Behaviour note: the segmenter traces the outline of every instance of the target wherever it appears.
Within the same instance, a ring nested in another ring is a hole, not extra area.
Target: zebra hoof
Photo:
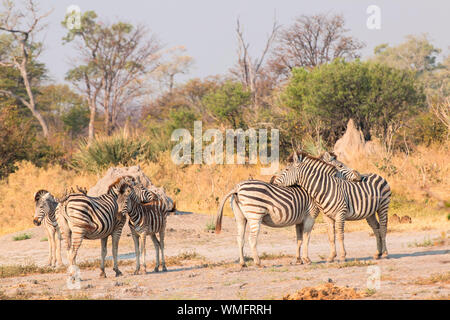
[[[155,273],[158,273],[159,272],[159,268],[157,267],[155,267],[154,270]]]
[[[329,263],[333,263],[335,258],[334,257],[330,257],[328,258],[327,258],[326,262]]]
[[[388,253],[386,252],[382,254],[381,257],[381,258],[386,259],[390,258],[389,257]]]
[[[380,253],[376,253],[375,255],[374,253],[373,259],[377,260],[381,258],[381,254]]]
[[[116,271],[115,269],[116,275],[114,276],[118,277],[123,275],[121,271],[117,269]]]
[[[106,273],[103,271],[102,271],[99,276],[101,278],[106,278]]]
[[[140,270],[135,270],[134,273],[134,275],[139,275],[140,274]]]
[[[247,269],[247,266],[244,262],[244,264],[240,264],[239,271],[243,271],[246,267]]]
[[[311,260],[307,257],[306,258],[302,258],[303,263],[308,265],[311,264]]]
[[[344,263],[348,260],[344,257],[342,257],[337,260],[341,263]]]
[[[303,264],[303,263],[302,259],[298,258],[295,259],[290,262],[291,265],[299,265]]]
[[[166,266],[163,266],[162,271],[163,272],[167,272],[167,270]]]

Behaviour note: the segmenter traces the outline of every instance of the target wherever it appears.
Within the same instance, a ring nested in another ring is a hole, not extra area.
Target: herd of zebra
[[[243,250],[246,225],[249,224],[249,242],[255,264],[260,266],[260,260],[256,249],[258,236],[261,224],[272,227],[285,227],[295,225],[297,238],[296,263],[311,263],[308,254],[308,247],[310,234],[317,216],[321,211],[327,224],[330,254],[326,261],[331,262],[336,258],[336,247],[335,243],[336,233],[340,246],[340,261],[345,261],[346,252],[344,245],[344,226],[345,220],[357,220],[366,219],[375,234],[377,246],[377,251],[373,258],[387,257],[386,239],[388,214],[391,193],[389,185],[384,178],[376,174],[360,174],[355,170],[349,168],[343,163],[337,160],[336,155],[327,152],[316,158],[304,152],[298,154],[294,151],[291,161],[277,176],[272,177],[270,183],[253,180],[244,181],[238,184],[223,198],[218,210],[216,224],[216,233],[220,233],[224,205],[227,198],[231,197],[231,206],[236,220],[238,233],[237,238],[239,250],[241,267],[245,266]],[[300,259],[300,253],[303,241],[305,245]]]
[[[336,256],[336,233],[340,246],[340,261],[345,260],[344,233],[344,221],[366,219],[376,236],[377,250],[374,258],[387,257],[386,240],[388,212],[391,192],[387,180],[376,174],[361,174],[338,160],[334,154],[326,152],[317,158],[303,152],[294,152],[288,165],[268,182],[256,180],[248,180],[238,183],[222,200],[219,206],[215,228],[216,234],[220,233],[224,206],[227,199],[231,196],[231,205],[237,226],[237,239],[239,250],[239,260],[241,267],[245,266],[243,250],[247,222],[249,227],[249,242],[255,264],[260,265],[256,245],[261,224],[272,227],[285,227],[295,225],[297,238],[296,263],[311,263],[308,254],[308,245],[311,231],[318,215],[321,211],[328,226],[328,237],[330,245],[330,254],[327,261],[332,262]],[[119,240],[127,217],[135,247],[136,263],[135,275],[140,273],[141,261],[145,273],[145,236],[150,235],[155,248],[156,264],[154,271],[158,272],[161,264],[163,272],[167,270],[164,258],[164,233],[168,214],[177,214],[175,202],[169,197],[151,192],[131,176],[122,176],[110,185],[106,194],[98,197],[89,197],[85,189],[78,188],[78,193],[73,190],[58,200],[47,190],[39,190],[35,195],[35,213],[33,222],[36,226],[43,223],[47,230],[49,243],[49,265],[62,264],[61,253],[61,239],[65,241],[69,266],[69,273],[74,277],[77,253],[84,239],[101,239],[101,276],[106,278],[105,263],[108,236],[112,236],[113,269],[117,276],[121,275],[117,260]],[[304,247],[300,257],[302,242]],[[159,233],[159,240],[155,234]]]
[[[167,196],[151,192],[131,176],[125,176],[118,179],[108,187],[106,194],[96,197],[89,197],[86,191],[78,187],[78,192],[72,191],[59,199],[55,198],[51,193],[45,190],[39,190],[35,195],[35,205],[34,224],[39,225],[43,223],[48,234],[49,246],[49,265],[54,266],[58,263],[62,266],[61,251],[61,237],[65,241],[69,266],[69,272],[73,278],[76,272],[76,259],[77,253],[84,239],[101,239],[101,276],[106,278],[105,269],[105,261],[107,250],[107,240],[110,235],[112,240],[113,269],[118,277],[122,274],[119,269],[117,260],[119,240],[128,214],[128,221],[135,247],[136,259],[136,266],[135,275],[140,272],[140,255],[142,259],[142,265],[145,272],[145,242],[146,236],[150,235],[156,249],[156,265],[154,271],[158,271],[160,266],[159,253],[161,249],[162,271],[167,271],[164,258],[164,234],[167,215],[172,214],[177,214],[175,202]],[[159,240],[155,234],[159,233]]]

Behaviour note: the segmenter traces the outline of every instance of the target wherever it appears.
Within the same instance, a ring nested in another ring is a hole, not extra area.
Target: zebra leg
[[[254,218],[248,220],[250,232],[249,230],[249,243],[251,248],[254,261],[256,266],[260,267],[261,263],[257,252],[257,239],[259,234],[261,222],[261,218]]]
[[[140,251],[141,249],[141,259],[143,267],[144,273],[144,275],[147,271],[146,270],[146,262],[145,258],[146,252],[146,238],[147,234],[145,232],[140,235],[141,246]]]
[[[107,253],[107,244],[108,236],[106,237],[101,239],[101,261],[100,268],[101,270],[100,277],[106,278],[105,267],[105,260]]]
[[[372,229],[374,233],[376,239],[377,247],[377,252],[373,257],[374,259],[378,259],[381,257],[382,251],[382,244],[380,230],[380,226],[375,215],[376,214],[374,214],[365,219],[367,222]]]
[[[139,274],[140,268],[140,253],[139,246],[140,236],[133,230],[131,230],[132,236],[134,242],[136,261],[136,268],[134,274],[137,275]]]
[[[52,264],[53,244],[52,240],[51,231],[50,232],[49,227],[46,226],[46,230],[48,241],[49,254],[48,261],[48,266],[52,266]]]
[[[339,261],[341,262],[345,262],[346,260],[346,252],[344,242],[344,236],[345,216],[345,212],[341,212],[336,215],[336,219],[337,229],[336,235],[339,242],[340,248],[340,254]]]
[[[382,258],[388,258],[388,253],[386,245],[387,223],[388,225],[388,211],[389,201],[381,207],[377,212],[379,221],[380,221],[380,232],[381,248]]]
[[[52,229],[50,229],[50,237],[49,241],[51,242],[51,264],[49,264],[53,267],[57,266],[56,265],[56,233],[54,228],[50,227],[48,227]]]
[[[234,214],[237,227],[237,240],[239,251],[239,263],[241,268],[242,268],[246,267],[243,250],[245,241],[245,234],[247,222],[247,219],[246,219],[233,196],[231,203],[232,205],[232,209]]]
[[[159,272],[160,261],[159,256],[160,243],[157,238],[155,233],[152,233],[151,236],[151,238],[153,242],[155,249],[155,255],[156,260],[155,265],[154,272]]]
[[[113,232],[112,237],[112,250],[114,265],[113,269],[116,273],[116,277],[121,276],[122,274],[118,267],[118,247],[121,233],[119,233]]]
[[[296,225],[296,236],[297,242],[296,257],[293,263],[296,264],[302,264],[303,262],[301,258],[300,257],[301,249],[303,238],[303,228],[304,226],[302,221],[301,223],[297,224]]]
[[[164,239],[165,233],[164,228],[160,233],[160,245],[161,253],[162,271],[164,272],[168,271],[167,270],[165,262],[164,251]]]
[[[61,233],[59,227],[57,227],[55,228],[56,234],[56,257],[58,265],[62,266],[63,264],[61,254],[61,237],[62,239]]]
[[[315,221],[315,219],[308,215],[304,218],[303,225],[303,242],[304,244],[302,258],[303,263],[307,264],[311,264],[311,260],[309,258],[308,252],[310,236],[312,228],[313,228]]]
[[[324,214],[323,217],[327,224],[327,231],[330,249],[330,253],[328,259],[327,257],[327,262],[333,262],[337,254],[336,255],[335,235],[335,220],[329,217]]]
[[[72,279],[75,279],[76,273],[76,261],[77,253],[82,243],[84,235],[82,231],[76,232],[75,229],[73,235],[72,233],[71,242],[71,246],[69,256],[69,269]]]

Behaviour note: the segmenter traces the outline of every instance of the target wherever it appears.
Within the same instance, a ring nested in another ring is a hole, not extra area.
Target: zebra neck
[[[134,226],[135,225],[138,224],[141,219],[141,211],[143,210],[142,206],[138,202],[133,199],[130,199],[131,204],[129,208],[128,206],[127,209],[130,220]]]

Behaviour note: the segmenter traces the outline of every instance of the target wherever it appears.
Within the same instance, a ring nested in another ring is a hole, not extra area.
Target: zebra
[[[100,268],[101,270],[100,277],[106,277],[105,268],[105,261],[107,250],[107,240],[110,235],[112,238],[112,252],[114,264],[113,269],[118,277],[122,274],[118,267],[117,259],[118,245],[122,231],[126,218],[118,209],[117,198],[120,187],[130,181],[135,181],[132,177],[120,177],[109,186],[107,193],[98,197],[91,197],[84,194],[70,194],[62,199],[56,211],[56,218],[66,245],[69,261],[69,269],[72,275],[75,271],[77,253],[84,239],[94,240],[95,239],[101,239],[101,263]]]
[[[35,193],[34,197],[35,205],[35,210],[33,222],[36,226],[40,226],[42,222],[46,230],[49,246],[49,254],[48,265],[54,267],[58,262],[58,265],[62,265],[61,250],[61,234],[55,216],[55,210],[58,205],[58,201],[51,193],[46,190],[41,189]]]
[[[328,235],[331,251],[327,261],[332,262],[336,256],[335,239],[335,225],[337,225],[337,237],[339,241],[341,254],[338,260],[345,261],[346,252],[344,245],[344,228],[345,220],[355,220],[366,219],[376,236],[377,252],[373,257],[376,259],[389,257],[386,245],[388,214],[391,192],[388,182],[382,177],[376,174],[366,174],[360,182],[347,181],[328,175],[327,172],[332,165],[320,159],[313,157],[304,152],[298,155],[294,151],[293,163],[289,164],[274,181],[274,183],[283,186],[299,185],[305,188],[324,214],[325,219],[328,225]],[[379,222],[375,214],[378,215]]]
[[[156,258],[156,264],[153,272],[159,272],[160,263],[159,254],[159,250],[161,250],[161,263],[163,272],[167,271],[164,255],[164,239],[167,215],[172,214],[176,214],[176,203],[168,197],[162,197],[144,204],[136,193],[136,189],[139,190],[142,188],[136,186],[134,187],[124,183],[118,190],[118,196],[117,201],[118,205],[118,209],[123,215],[128,214],[129,218],[129,225],[134,242],[136,258],[136,268],[134,274],[140,274],[141,256],[144,270],[146,274],[145,252],[146,236],[150,235],[155,248]],[[155,234],[159,233],[159,240]]]
[[[226,200],[231,196],[231,205],[237,225],[238,232],[237,239],[239,250],[239,263],[242,268],[246,267],[243,252],[244,241],[246,225],[249,224],[249,241],[254,261],[257,266],[261,265],[256,246],[261,223],[266,226],[277,227],[296,226],[297,246],[295,262],[300,264],[305,263],[312,263],[308,256],[308,246],[311,231],[319,211],[311,197],[309,196],[304,188],[296,186],[290,187],[282,187],[258,180],[247,180],[237,184],[230,192],[226,194],[220,203],[216,219],[215,232],[218,235],[221,231],[223,208]],[[303,241],[305,244],[301,259],[300,253]]]

